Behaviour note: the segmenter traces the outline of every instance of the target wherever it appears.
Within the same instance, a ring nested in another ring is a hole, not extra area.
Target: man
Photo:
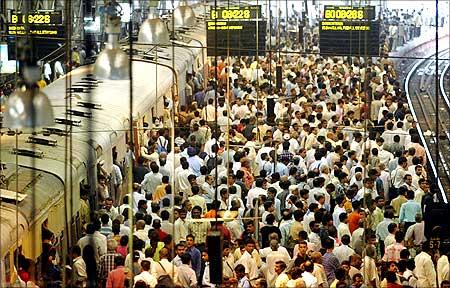
[[[338,267],[339,269],[339,262],[338,258],[334,255],[333,251],[334,247],[334,241],[329,238],[325,238],[323,242],[323,248],[326,249],[326,253],[323,256],[323,264],[327,277],[328,283],[331,283],[335,278],[335,272]]]
[[[245,272],[251,282],[252,281],[258,278],[257,268],[257,264],[255,260],[252,256],[253,251],[255,248],[255,241],[251,238],[247,238],[246,242],[245,243],[245,250],[241,257],[236,263],[236,265],[241,264],[245,267]]]
[[[403,203],[401,206],[399,216],[399,222],[404,224],[404,229],[406,230],[412,225],[415,223],[415,218],[417,214],[421,214],[422,213],[421,209],[421,205],[417,202],[414,199],[415,196],[413,191],[409,190],[407,193],[407,202]]]
[[[238,281],[238,287],[243,288],[250,288],[252,287],[248,278],[246,275],[246,271],[245,267],[241,264],[237,264],[239,265],[236,265],[235,270],[236,277]]]
[[[91,223],[87,225],[86,230],[86,236],[80,238],[77,244],[80,248],[82,252],[85,246],[90,245],[94,248],[94,255],[97,261],[99,261],[100,257],[105,254],[106,254],[107,250],[106,252],[107,245],[104,244],[102,240],[95,236],[95,232],[96,232],[94,224]]]
[[[109,217],[111,220],[115,220],[119,214],[116,207],[113,206],[113,202],[114,202],[112,198],[107,198],[105,201],[104,209],[106,210],[105,212]]]
[[[232,253],[230,253],[231,251],[230,246],[230,242],[228,241],[224,241],[223,246],[223,274],[224,278],[228,278],[229,279],[234,277],[234,274],[235,270],[233,269],[235,261]],[[244,267],[244,271],[245,273],[245,269]]]
[[[109,239],[107,242],[107,253],[104,255],[100,257],[98,273],[99,279],[103,286],[104,285],[105,285],[107,280],[108,274],[114,269],[115,257],[119,255],[119,254],[115,252],[117,247],[117,242],[113,239]]]
[[[312,262],[308,260],[303,264],[304,272],[302,273],[302,277],[306,285],[306,288],[314,288],[318,287],[317,280],[317,279],[312,273],[314,269],[314,266]]]
[[[146,201],[146,200],[145,196],[141,193],[141,185],[137,183],[133,183],[132,187],[133,191],[132,193],[133,201],[133,212],[136,213],[138,209],[138,204],[140,200],[142,200]],[[146,175],[148,175],[147,173]]]
[[[400,252],[404,249],[406,249],[402,243],[404,239],[404,233],[400,231],[396,231],[395,236],[395,243],[385,247],[385,253],[382,259],[386,262],[394,261],[397,262],[400,260]]]
[[[284,288],[288,286],[286,285],[289,280],[289,276],[286,273],[286,268],[287,266],[285,262],[283,261],[277,261],[275,264],[275,273],[278,275],[275,282],[275,287],[277,287]]]
[[[364,283],[367,287],[378,287],[379,283],[379,278],[375,260],[376,256],[376,250],[375,246],[371,245],[367,245],[365,249],[365,257],[364,257],[362,266],[361,271],[363,275]]]
[[[120,255],[115,257],[114,262],[115,269],[110,272],[109,272],[106,284],[106,288],[123,288],[124,286],[126,276],[125,273],[125,269],[124,265],[125,259]]]
[[[202,253],[201,255],[202,259],[205,264],[204,272],[202,278],[202,287],[215,287],[215,285],[210,282],[210,275],[209,258],[208,251],[206,248]]]
[[[417,287],[437,287],[435,267],[431,255],[431,251],[430,247],[429,242],[425,242],[422,246],[422,251],[414,258],[415,266],[414,273],[417,278]]]
[[[150,194],[155,192],[154,191],[156,190],[157,186],[162,184],[162,176],[163,176],[159,171],[159,167],[157,163],[153,161],[150,165],[151,172],[147,173],[144,177],[143,181],[141,182],[142,188],[143,188],[145,192]]]
[[[175,249],[176,256],[173,258],[172,263],[176,266],[178,267],[182,265],[181,256],[182,255],[185,253],[186,249],[186,248],[183,242],[176,244]]]
[[[141,261],[141,273],[140,273],[134,277],[134,281],[135,285],[138,281],[142,281],[145,282],[148,286],[149,287],[154,287],[156,286],[158,281],[157,280],[150,272],[151,265],[151,261],[145,259]],[[154,265],[158,265],[155,262]]]
[[[411,241],[414,246],[418,247],[423,243],[426,241],[425,232],[425,224],[423,220],[422,221],[422,216],[423,215],[419,214],[415,216],[416,223],[410,226],[407,230],[405,236],[405,240],[407,244]]]
[[[148,231],[145,229],[146,223],[144,220],[138,220],[136,223],[136,230],[134,234],[135,236],[145,242],[149,240],[148,235]]]
[[[178,268],[178,277],[176,282],[180,284],[183,287],[196,287],[197,285],[197,276],[195,272],[189,265],[191,261],[191,257],[189,253],[184,253],[180,256],[181,262],[182,263]]]
[[[174,226],[174,243],[176,244],[180,242],[181,241],[185,241],[188,233],[188,223],[186,220],[187,213],[185,209],[181,208],[182,209],[178,209],[179,218],[175,221]]]
[[[195,185],[191,187],[191,189],[193,196],[192,196],[188,198],[189,200],[193,206],[193,207],[198,206],[200,207],[202,212],[204,213],[208,210],[207,209],[205,198],[200,195],[199,196],[200,191],[200,187]]]
[[[342,244],[339,246],[335,248],[333,252],[338,259],[340,264],[341,263],[344,261],[348,261],[351,255],[355,254],[355,251],[351,248],[349,247],[350,241],[350,236],[348,235],[343,235],[341,239]]]
[[[157,279],[161,276],[164,275],[169,275],[170,278],[175,282],[178,276],[177,267],[167,259],[170,257],[170,250],[165,247],[163,247],[159,252],[159,258],[160,258],[159,262],[154,262],[151,268],[152,272],[151,272],[153,276]]]
[[[81,250],[80,246],[74,246],[71,251],[73,260],[72,269],[72,273],[71,284],[75,287],[86,287],[87,274],[86,271],[86,265],[82,257],[81,256]]]
[[[389,224],[393,222],[394,214],[391,208],[384,211],[384,217],[383,221],[379,223],[376,229],[376,235],[380,243],[380,251],[384,251],[385,246],[384,243],[385,238],[389,235],[388,226]]]
[[[206,222],[200,221],[202,222],[194,221],[196,220],[201,219],[202,212],[202,208],[199,207],[201,206],[193,206],[191,214],[193,221],[189,221],[188,226],[188,233],[191,234],[195,237],[197,244],[197,246],[204,246],[206,242],[206,239],[207,233],[211,227],[211,226],[210,222]]]
[[[345,235],[349,235],[347,236],[351,237],[351,234],[348,225],[348,218],[347,213],[344,212],[339,215],[339,219],[340,223],[338,226],[338,238],[341,239]]]
[[[195,272],[198,278],[200,277],[201,267],[201,254],[199,250],[195,247],[195,239],[194,235],[190,234],[186,236],[186,244],[187,250],[186,248],[186,253],[189,253],[191,257],[191,266],[192,268]]]

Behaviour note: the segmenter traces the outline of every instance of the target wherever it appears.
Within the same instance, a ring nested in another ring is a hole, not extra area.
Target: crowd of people
[[[186,106],[167,101],[165,109],[176,109],[175,128],[151,127],[143,131],[139,147],[128,147],[126,162],[114,161],[111,174],[99,173],[96,195],[82,189],[80,215],[84,235],[70,251],[72,262],[67,272],[66,284],[72,287],[103,287],[110,288],[133,287],[305,287],[309,288],[380,287],[450,287],[448,246],[435,243],[444,228],[425,224],[424,218],[438,200],[436,191],[430,187],[426,155],[400,83],[390,59],[385,56],[378,59],[328,57],[291,51],[280,56],[271,54],[258,57],[222,58],[210,67],[206,88],[201,74],[188,76],[186,95],[191,99]],[[41,258],[42,280],[47,287],[59,287],[62,280],[52,245],[53,233],[43,228],[44,252]],[[220,231],[222,252],[208,247],[208,234],[214,231]],[[23,261],[18,272],[24,282],[34,280],[29,262]],[[209,261],[222,255],[222,272],[209,269],[218,265]],[[132,182],[132,192],[127,194],[126,182]],[[222,275],[221,284],[212,284],[218,275]],[[133,174],[125,172],[131,164]],[[277,70],[283,74],[276,78]]]

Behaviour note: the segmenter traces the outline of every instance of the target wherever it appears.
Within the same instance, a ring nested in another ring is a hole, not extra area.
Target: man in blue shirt
[[[186,245],[187,247],[186,252],[190,254],[191,256],[191,265],[192,269],[196,272],[197,277],[199,280],[201,269],[201,254],[199,250],[195,247],[195,237],[191,234],[190,234],[186,236]]]
[[[403,223],[404,225],[405,230],[407,230],[409,226],[413,225],[415,222],[415,218],[417,214],[421,214],[422,213],[421,209],[421,205],[415,201],[414,200],[414,192],[410,190],[407,193],[407,202],[403,203],[401,206],[399,215],[399,219],[400,223]]]

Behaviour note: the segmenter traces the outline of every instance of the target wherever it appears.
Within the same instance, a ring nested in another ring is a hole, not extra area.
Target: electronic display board
[[[207,52],[208,56],[213,56],[228,55],[233,56],[256,55],[256,50],[263,51],[265,50],[266,36],[266,20],[254,21],[221,21],[211,20],[207,22]]]
[[[26,36],[27,34],[31,36],[39,37],[60,38],[64,38],[64,29],[61,11],[32,11],[26,14],[23,14],[15,11],[11,11],[7,32],[8,36]]]
[[[373,6],[354,7],[350,6],[340,6],[324,5],[324,11],[323,20],[345,20],[352,21],[359,20],[357,21],[365,20],[369,21],[375,19],[375,7]]]
[[[261,10],[261,6],[257,6],[248,6],[220,7],[214,8],[216,7],[211,7],[210,14],[210,20],[231,20],[254,19],[262,19]]]
[[[379,55],[379,51],[380,43],[379,39],[380,29],[379,21],[350,21],[324,20],[320,22],[319,32],[320,34],[320,53],[326,55],[362,55],[375,56]]]
[[[22,25],[26,23],[31,24],[55,25],[59,25],[63,24],[62,21],[62,15],[61,11],[35,11],[25,14],[19,13],[11,10],[10,24]]]

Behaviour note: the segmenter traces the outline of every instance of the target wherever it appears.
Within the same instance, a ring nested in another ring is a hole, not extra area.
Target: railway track
[[[450,107],[449,95],[446,90],[449,82],[448,75],[450,62],[448,58],[449,48],[438,53],[438,59],[445,59],[438,62],[438,69],[436,70],[436,54],[431,55],[416,63],[407,75],[405,82],[405,91],[407,95],[409,105],[414,118],[418,125],[418,131],[425,148],[428,162],[429,162],[443,201],[447,202],[450,197]],[[435,88],[437,84],[439,87],[439,94],[437,98]],[[436,72],[439,77],[439,81],[436,83]],[[436,111],[436,100],[438,100],[438,111]]]

